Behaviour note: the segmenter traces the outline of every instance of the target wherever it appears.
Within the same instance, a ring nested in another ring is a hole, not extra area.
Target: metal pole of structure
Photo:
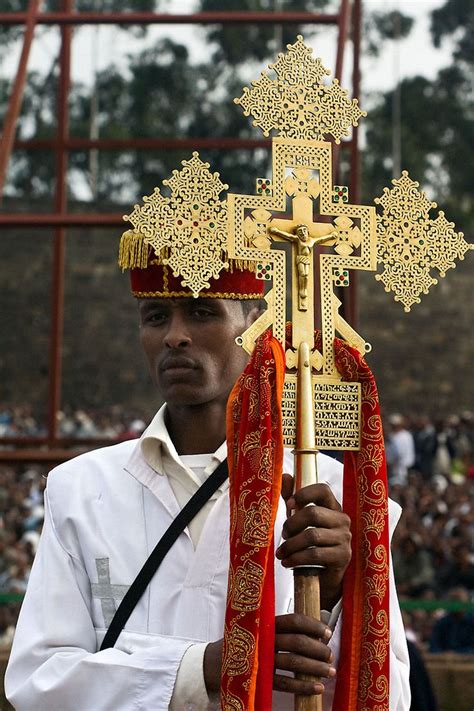
[[[354,0],[354,6],[352,20],[353,62],[353,98],[360,98],[361,79],[360,64],[361,36],[362,10],[362,0]],[[351,163],[350,178],[350,199],[353,204],[359,204],[361,199],[360,176],[359,127],[355,125],[352,129],[351,154],[350,159]],[[358,274],[356,270],[353,270],[348,291],[343,291],[343,306],[346,319],[356,328],[358,323]]]
[[[271,139],[259,138],[219,137],[208,138],[198,137],[164,138],[117,139],[99,138],[95,139],[71,137],[65,140],[65,148],[71,150],[118,150],[132,147],[137,150],[157,149],[162,150],[182,150],[194,148],[207,149],[236,149],[249,148],[253,149],[262,147],[271,148]],[[20,149],[37,150],[54,149],[56,143],[55,139],[50,138],[15,141],[15,147]]]
[[[340,82],[342,79],[342,73],[343,69],[344,55],[351,15],[351,0],[341,0],[340,12],[337,16],[338,35],[335,72],[335,76]],[[334,183],[338,183],[340,152],[340,145],[333,144],[332,149],[332,173]],[[314,289],[314,297],[315,313],[320,313],[320,290],[316,283]],[[343,311],[345,307],[344,294],[341,294],[341,300],[343,304]],[[315,323],[316,328],[320,325]]]
[[[332,14],[307,12],[270,12],[228,11],[216,11],[187,14],[179,14],[144,12],[113,12],[109,13],[93,12],[57,12],[43,13],[40,20],[41,24],[75,25],[98,24],[143,25],[156,24],[220,24],[224,25],[239,24],[337,24],[340,14]],[[11,25],[24,24],[26,20],[26,13],[0,13],[0,24]]]
[[[393,25],[393,34],[394,38],[393,45],[393,67],[395,82],[392,103],[392,177],[397,180],[401,174],[401,149],[402,145],[401,134],[401,96],[400,73],[400,51],[401,21],[398,2],[395,7]]]
[[[117,213],[100,214],[84,213],[69,213],[64,212],[51,214],[33,213],[20,213],[4,215],[0,214],[0,226],[27,226],[31,228],[58,227],[69,227],[85,225],[90,226],[123,226],[123,213]]]
[[[64,312],[64,277],[65,255],[65,228],[61,226],[54,230],[53,255],[52,309],[49,380],[48,440],[50,447],[54,447],[57,440],[57,414],[60,408],[62,364],[62,347]],[[67,208],[67,175],[68,155],[65,145],[69,130],[69,113],[68,102],[70,82],[72,26],[63,26],[61,31],[60,68],[58,95],[58,118],[55,169],[56,184],[55,195],[55,211],[60,214],[65,213]],[[73,5],[73,0],[63,0],[63,9],[67,12],[71,12]]]
[[[8,165],[14,142],[17,120],[20,112],[27,72],[28,61],[39,9],[41,4],[41,0],[30,0],[28,10],[25,16],[25,23],[26,23],[22,50],[14,83],[12,92],[4,121],[4,125],[0,147],[0,202],[2,198],[4,185],[6,177]]]
[[[351,15],[351,0],[342,0],[340,8],[338,24],[338,35],[335,74],[335,78],[342,82],[342,77],[346,44]],[[340,145],[333,145],[332,164],[334,181],[339,184],[339,175]]]
[[[351,0],[342,0],[339,14],[338,27],[338,42],[336,59],[335,76],[341,83],[342,77],[344,58],[345,45],[347,38],[350,21],[351,11]]]
[[[361,37],[362,7],[362,0],[354,0],[354,7],[352,19],[353,60],[353,98],[360,99],[361,80],[360,61]],[[360,203],[360,175],[359,136],[359,127],[355,126],[352,130],[352,139],[350,148],[351,152],[351,176],[350,191],[352,203]]]

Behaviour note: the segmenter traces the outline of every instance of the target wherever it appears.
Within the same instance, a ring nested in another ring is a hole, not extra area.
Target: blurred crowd
[[[474,613],[464,610],[445,612],[441,607],[433,612],[433,601],[474,602],[474,416],[469,412],[437,422],[423,416],[408,419],[394,413],[385,419],[386,445],[390,495],[402,505],[404,511],[393,540],[393,560],[400,600],[414,599],[426,605],[426,609],[418,609],[404,612],[407,637],[421,647],[436,652],[448,648],[463,652],[474,652]],[[10,644],[20,603],[9,601],[8,595],[24,593],[43,522],[43,491],[46,483],[47,469],[42,465],[0,465],[0,593],[3,597],[0,606],[0,644]],[[81,410],[64,410],[59,417],[60,432],[65,437],[82,437],[124,439],[140,436],[145,426],[144,420],[135,413],[127,413],[119,407],[97,413]],[[40,436],[44,433],[27,406],[0,409],[0,436]]]
[[[460,608],[447,613],[440,609],[433,611],[432,602],[438,600],[468,604],[474,602],[474,415],[468,411],[459,416],[452,416],[443,421],[433,421],[425,416],[406,418],[397,414],[389,415],[385,433],[390,496],[401,504],[403,513],[395,533],[392,546],[394,568],[400,600],[415,599],[421,603],[426,602],[426,608],[403,612],[408,638],[432,652],[451,651],[474,653],[474,613]]]
[[[118,404],[110,407],[92,411],[82,408],[70,408],[66,407],[57,413],[57,430],[60,437],[69,438],[128,439],[135,437],[139,437],[145,428],[144,413],[131,412]],[[30,405],[22,404],[11,407],[0,405],[0,438],[13,438],[42,437],[47,435],[46,416],[35,413]]]

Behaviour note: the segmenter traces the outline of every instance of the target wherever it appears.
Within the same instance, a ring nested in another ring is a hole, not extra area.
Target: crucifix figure
[[[332,241],[337,236],[337,232],[329,224],[328,227],[331,231],[326,235],[316,237],[310,236],[308,227],[305,223],[296,225],[294,234],[279,229],[275,227],[270,227],[268,231],[272,235],[291,242],[295,243],[297,248],[295,260],[296,268],[298,276],[298,311],[307,311],[308,307],[308,283],[310,272],[311,262],[311,252],[314,246]]]

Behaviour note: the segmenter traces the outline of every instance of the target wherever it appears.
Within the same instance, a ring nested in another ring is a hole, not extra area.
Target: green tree
[[[454,44],[452,64],[440,70],[433,82],[419,76],[403,80],[398,88],[401,94],[401,164],[422,186],[430,188],[434,198],[450,217],[468,234],[474,231],[474,208],[472,200],[472,188],[474,177],[473,162],[466,157],[472,156],[474,149],[474,89],[472,81],[474,58],[474,5],[460,0],[450,0],[432,14],[431,28],[433,41],[436,47],[448,36]],[[380,192],[393,178],[391,149],[393,122],[393,91],[383,93],[365,121],[367,133],[367,146],[363,158],[364,192],[367,200]]]

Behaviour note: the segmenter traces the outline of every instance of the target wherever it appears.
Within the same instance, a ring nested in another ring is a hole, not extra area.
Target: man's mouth
[[[183,356],[169,356],[164,359],[159,368],[160,372],[177,373],[192,370],[197,367],[193,360]]]

